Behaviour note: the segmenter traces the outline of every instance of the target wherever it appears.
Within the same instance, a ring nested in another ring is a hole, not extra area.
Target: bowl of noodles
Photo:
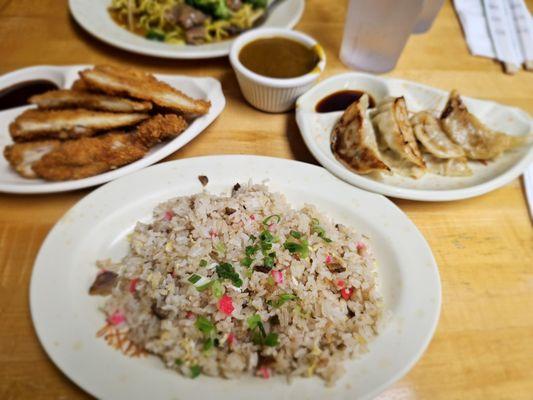
[[[69,0],[69,6],[74,19],[88,32],[107,43],[123,49],[143,54],[169,58],[208,58],[228,55],[233,39],[242,33],[259,26],[292,28],[299,20],[303,12],[304,0]]]

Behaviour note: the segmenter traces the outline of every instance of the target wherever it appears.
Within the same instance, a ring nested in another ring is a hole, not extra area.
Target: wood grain
[[[393,200],[416,224],[430,243],[439,265],[443,287],[443,304],[440,322],[435,336],[424,356],[406,376],[377,398],[381,399],[495,399],[524,400],[533,398],[533,227],[528,216],[521,182],[517,180],[502,188],[478,198],[450,203],[427,203],[399,200]],[[110,62],[130,65],[152,71],[214,77],[221,80],[228,103],[225,111],[202,135],[168,159],[174,159],[212,154],[259,154],[317,163],[303,145],[292,113],[270,115],[255,110],[245,103],[227,59],[192,61],[162,60],[129,54],[101,43],[81,30],[69,16],[65,0],[0,0],[0,73],[37,64],[84,64]],[[89,397],[66,378],[49,360],[39,344],[32,327],[28,302],[29,283],[34,259],[47,233],[62,214],[91,190],[83,190],[70,193],[32,196],[0,195],[0,399],[80,399]],[[515,76],[503,75],[500,65],[490,60],[469,56],[452,4],[447,2],[429,33],[411,37],[397,67],[390,75],[429,84],[447,90],[458,88],[466,95],[494,100],[533,112],[533,73],[520,72]],[[309,0],[302,20],[296,28],[315,37],[326,49],[328,64],[324,77],[347,71],[337,58],[343,26],[346,2]]]

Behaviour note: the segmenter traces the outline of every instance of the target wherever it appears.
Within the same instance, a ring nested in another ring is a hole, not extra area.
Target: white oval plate
[[[255,399],[370,399],[405,374],[417,361],[427,346],[437,325],[441,301],[441,288],[437,266],[427,242],[406,215],[385,197],[354,188],[339,180],[322,168],[295,161],[255,156],[211,156],[167,162],[137,172],[110,183],[92,192],[66,213],[51,231],[41,248],[34,266],[30,290],[31,315],[38,337],[50,357],[62,371],[81,387],[99,399],[218,399],[222,400]],[[109,257],[116,260],[127,253],[127,236],[138,220],[150,221],[152,209],[159,203],[173,197],[193,194],[203,190],[197,175],[205,175],[210,179],[206,189],[213,193],[228,193],[236,182],[261,182],[266,179],[271,190],[284,193],[294,207],[310,202],[337,221],[356,228],[370,237],[378,263],[379,279],[387,310],[391,315],[382,332],[370,345],[370,351],[359,359],[345,363],[348,373],[333,387],[328,389],[319,378],[297,378],[290,384],[282,377],[271,378],[268,382],[258,378],[231,380],[202,376],[193,381],[168,370],[157,357],[129,358],[108,346],[103,339],[97,339],[95,333],[104,325],[104,317],[97,309],[103,298],[89,296],[88,291],[96,272],[95,261]]]
[[[348,73],[332,77],[321,82],[299,98],[296,107],[296,119],[306,145],[319,162],[332,173],[351,184],[367,190],[393,197],[426,201],[445,201],[462,199],[477,196],[503,186],[520,175],[533,160],[533,146],[526,146],[505,153],[496,160],[485,165],[469,162],[474,174],[469,177],[445,177],[432,174],[426,174],[418,180],[396,175],[389,176],[385,175],[380,176],[360,175],[349,170],[336,159],[330,148],[330,133],[343,112],[315,113],[315,105],[324,97],[337,91],[349,89],[367,91],[377,101],[389,96],[405,96],[409,111],[417,112],[423,110],[442,111],[448,97],[448,92],[413,82],[358,73]],[[514,135],[526,135],[533,131],[533,122],[527,113],[517,108],[505,106],[492,102],[463,97],[468,109],[489,127]]]
[[[51,182],[40,179],[26,179],[17,174],[10,166],[4,157],[0,155],[0,192],[32,194],[37,193],[46,193],[67,191],[99,185],[150,165],[166,157],[182,147],[197,136],[213,122],[225,107],[225,101],[220,82],[213,78],[197,78],[174,75],[156,75],[157,78],[177,88],[193,97],[209,100],[212,104],[208,113],[194,120],[185,131],[173,140],[155,146],[141,159],[117,169],[94,176],[82,179],[59,182]],[[45,66],[38,66],[18,70],[0,77],[0,90],[20,82],[43,79],[53,82],[60,88],[68,88],[78,77],[78,72],[91,66],[71,66],[67,67]],[[12,144],[8,126],[21,112],[35,106],[25,106],[7,110],[0,111],[0,154],[6,145]]]
[[[107,10],[111,0],[69,0],[69,7],[73,17],[82,28],[97,38],[113,46],[136,53],[158,57],[180,59],[191,59],[214,58],[228,55],[233,40],[229,39],[220,42],[201,45],[182,45],[168,44],[149,40],[132,33],[116,24],[110,16]],[[271,27],[290,28],[294,27],[301,17],[305,6],[304,0],[281,0],[280,4],[274,6],[270,14],[261,27]]]

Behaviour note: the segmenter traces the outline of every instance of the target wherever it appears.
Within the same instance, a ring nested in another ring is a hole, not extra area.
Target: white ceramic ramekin
[[[281,28],[263,28],[252,30],[240,35],[234,42],[230,51],[230,61],[238,80],[243,95],[250,104],[263,111],[275,113],[287,111],[294,107],[295,100],[310,88],[315,83],[326,64],[326,58],[323,50],[315,40],[309,36],[300,32]],[[242,65],[239,59],[239,52],[246,45],[257,38],[281,37],[294,40],[310,48],[315,48],[319,57],[319,61],[315,69],[308,73],[299,77],[284,79],[266,77],[253,72]]]

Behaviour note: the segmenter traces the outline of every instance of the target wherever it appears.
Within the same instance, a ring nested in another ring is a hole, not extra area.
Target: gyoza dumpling
[[[380,152],[385,163],[392,169],[394,173],[416,179],[418,179],[423,176],[426,171],[426,167],[420,167],[409,161],[401,157],[396,153],[389,149],[387,149]]]
[[[429,153],[425,153],[423,155],[427,169],[427,171],[438,175],[454,177],[462,177],[471,176],[473,172],[468,165],[466,157],[453,158],[445,159],[436,157]]]
[[[379,149],[383,151],[388,148],[399,155],[400,158],[404,159],[421,168],[424,168],[424,162],[414,134],[413,129],[409,121],[405,100],[403,97],[387,99],[379,105],[376,112],[372,118],[372,121],[378,132],[378,137]]]
[[[427,111],[416,113],[410,120],[416,137],[421,143],[427,152],[438,158],[444,158],[442,159],[464,157],[466,152],[458,145],[450,140],[450,139],[442,129],[440,125],[439,120]]]
[[[333,153],[339,161],[354,171],[362,174],[366,174],[375,171],[390,171],[390,169],[382,160],[377,146],[375,134],[372,126],[367,115],[368,102],[369,100],[367,95],[363,95],[360,99],[351,104],[346,110],[332,132],[330,145]]]
[[[468,158],[478,160],[491,160],[507,150],[525,143],[527,139],[526,137],[515,137],[507,135],[503,133],[494,131],[484,125],[472,114],[468,110],[460,97],[458,92],[454,90],[450,93],[448,101],[442,113],[441,118],[442,127],[446,133],[452,140],[463,148]]]

